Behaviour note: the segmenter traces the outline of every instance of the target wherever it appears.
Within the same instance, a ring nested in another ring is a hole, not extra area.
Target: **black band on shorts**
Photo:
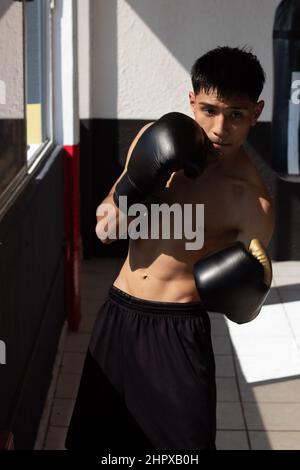
[[[149,313],[150,314],[156,314],[162,316],[166,315],[177,316],[198,316],[202,314],[206,314],[206,311],[201,301],[184,303],[174,302],[165,302],[141,299],[133,296],[112,285],[109,290],[108,297],[113,301],[132,311],[132,310],[137,311],[143,314]]]

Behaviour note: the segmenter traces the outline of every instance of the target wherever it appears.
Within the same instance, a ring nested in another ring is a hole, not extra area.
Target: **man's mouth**
[[[214,147],[216,148],[220,148],[229,146],[231,145],[230,143],[226,143],[212,142]]]

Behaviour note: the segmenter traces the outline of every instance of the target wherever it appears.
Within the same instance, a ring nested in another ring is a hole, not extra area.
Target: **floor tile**
[[[259,358],[263,356],[267,356],[271,359],[277,360],[277,357],[281,355],[290,356],[299,354],[299,349],[295,340],[292,334],[285,337],[274,337],[260,336],[255,338],[250,334],[248,335],[235,335],[232,339],[234,349],[238,357],[245,356],[255,356]]]
[[[231,355],[232,351],[230,339],[229,335],[227,336],[223,336],[217,335],[219,336],[212,335],[212,340],[213,348],[215,355]]]
[[[297,404],[291,403],[261,403],[257,404],[249,403],[244,403],[244,408],[247,426],[249,430],[288,431],[300,431],[300,407],[298,402]]]
[[[272,355],[262,355],[258,356],[252,355],[251,356],[239,355],[236,359],[237,374],[243,376],[247,383],[264,382],[279,379],[284,381],[299,375],[300,367],[300,354],[296,349],[286,354],[284,351],[279,350]]]
[[[224,318],[219,316],[219,318],[215,318],[211,319],[211,332],[213,336],[215,335],[219,335],[224,336],[229,335],[229,331],[228,327]]]
[[[64,445],[67,432],[67,427],[50,426],[47,436],[46,441],[44,448],[44,450],[65,450],[65,445]]]
[[[67,337],[66,340],[65,347],[65,351],[74,352],[81,352],[85,353],[87,351],[88,345],[90,338],[90,334],[88,334],[80,333],[82,334],[70,332]]]
[[[246,431],[223,431],[219,430],[221,431],[217,431],[216,444],[217,450],[249,450],[249,446],[247,438],[247,434]]]
[[[243,379],[239,385],[241,393],[242,399],[245,402],[254,402],[259,403],[263,402],[276,403],[299,403],[300,407],[300,378],[293,380],[284,380],[273,381],[269,384],[256,385],[246,384]]]
[[[81,374],[82,372],[84,361],[86,356],[85,353],[81,353],[65,352],[63,356],[61,369],[61,373],[64,374],[68,373],[75,374]]]
[[[217,377],[216,379],[217,391],[217,400],[221,402],[235,402],[239,401],[239,394],[236,379],[231,377]]]
[[[55,394],[55,398],[66,398],[75,399],[77,394],[78,389],[80,380],[80,375],[78,374],[61,374],[58,380],[56,392]]]
[[[53,426],[63,426],[67,427],[69,424],[73,410],[75,402],[75,400],[69,399],[67,399],[55,398],[54,401],[50,418],[50,425]]]
[[[266,432],[262,431],[250,431],[249,436],[251,445],[251,449],[256,450],[300,450],[300,432],[294,431],[283,431],[285,432],[277,431],[270,431]]]
[[[245,424],[243,416],[240,402],[234,402],[230,403],[226,402],[217,402],[217,430],[241,430],[245,429]]]
[[[217,355],[215,356],[216,368],[216,377],[234,377],[235,375],[235,371],[234,367],[233,358],[231,355]]]

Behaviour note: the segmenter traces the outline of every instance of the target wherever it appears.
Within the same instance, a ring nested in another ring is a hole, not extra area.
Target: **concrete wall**
[[[23,118],[24,114],[23,74],[23,38],[22,33],[23,29],[22,8],[22,4],[11,0],[1,0],[0,7],[0,62],[1,66],[0,73],[0,119],[13,119]]]
[[[272,30],[275,10],[280,0],[253,0],[249,2],[238,0],[151,0],[82,0],[79,5],[80,114],[81,118],[138,119],[155,119],[165,112],[173,110],[190,113],[187,96],[191,88],[189,74],[192,63],[206,51],[219,45],[240,46],[250,46],[261,62],[266,72],[267,80],[262,96],[266,101],[266,106],[260,120],[270,122],[272,105]]]

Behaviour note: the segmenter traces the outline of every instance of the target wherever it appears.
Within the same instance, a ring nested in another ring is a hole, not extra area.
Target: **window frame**
[[[55,147],[54,132],[54,68],[53,64],[54,46],[53,29],[54,31],[54,18],[55,0],[40,0],[47,6],[45,14],[43,8],[43,22],[46,27],[46,37],[43,38],[46,52],[42,57],[43,67],[47,67],[44,75],[46,83],[43,83],[42,94],[47,97],[46,111],[42,113],[45,123],[46,128],[45,132],[48,137],[39,146],[32,154],[30,160],[28,160],[27,149],[27,118],[26,114],[27,98],[27,83],[28,79],[27,70],[26,33],[26,0],[21,0],[23,7],[22,15],[23,33],[23,70],[24,122],[25,141],[24,150],[25,154],[24,165],[12,179],[0,195],[0,222],[28,184],[34,175],[40,165],[49,155]]]

